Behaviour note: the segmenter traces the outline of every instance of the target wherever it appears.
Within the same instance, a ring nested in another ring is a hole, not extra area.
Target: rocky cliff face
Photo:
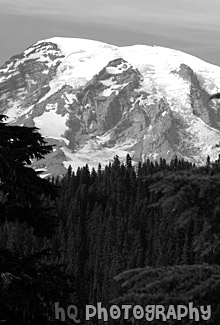
[[[134,161],[143,161],[148,158],[154,160],[163,157],[170,160],[175,154],[197,163],[204,163],[208,154],[215,158],[219,155],[220,127],[220,114],[217,100],[210,101],[209,94],[218,92],[220,88],[220,67],[214,66],[181,52],[158,47],[136,46],[121,48],[89,40],[56,38],[36,43],[21,54],[10,59],[0,69],[0,110],[10,117],[10,123],[19,125],[36,126],[49,142],[56,145],[54,151],[43,161],[35,162],[36,168],[43,169],[45,174],[63,174],[70,163],[75,170],[86,163],[91,167],[97,167],[98,163],[107,164],[116,154],[123,159],[129,152]]]
[[[0,72],[0,103],[1,111],[6,110],[10,112],[10,108],[13,109],[15,114],[17,113],[16,117],[23,113],[26,108],[36,104],[49,90],[49,83],[55,75],[57,67],[61,62],[59,59],[64,57],[61,52],[54,43],[46,42],[48,43],[41,42],[43,43],[34,45],[23,53],[24,54],[14,56],[1,67]]]

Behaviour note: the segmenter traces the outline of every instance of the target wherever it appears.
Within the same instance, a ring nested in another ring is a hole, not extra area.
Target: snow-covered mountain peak
[[[99,41],[87,39],[78,38],[58,37],[53,37],[48,39],[47,39],[37,42],[37,44],[46,43],[53,43],[57,45],[57,46],[62,52],[64,54],[67,56],[72,53],[73,53],[74,50],[80,51],[97,51],[98,49],[109,48],[113,48],[111,49],[117,48],[116,46],[105,43]]]
[[[96,41],[77,38],[66,38],[57,37],[37,42],[22,53],[13,57],[0,68],[0,109],[9,116],[12,123],[39,127],[40,131],[51,143],[56,143],[56,150],[42,162],[37,163],[37,167],[45,169],[45,173],[63,173],[70,163],[74,169],[87,163],[91,167],[97,167],[99,162],[106,165],[116,154],[123,158],[129,152],[135,161],[164,157],[169,160],[176,154],[199,163],[204,162],[208,154],[217,158],[220,145],[220,116],[217,100],[210,101],[209,95],[220,91],[220,67],[212,65],[181,51],[155,46],[139,45],[120,47]]]

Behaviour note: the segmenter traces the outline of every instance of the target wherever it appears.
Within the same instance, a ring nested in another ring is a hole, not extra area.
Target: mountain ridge
[[[18,125],[36,126],[50,144],[56,144],[54,151],[43,161],[35,162],[35,167],[44,169],[44,175],[64,173],[70,163],[74,170],[86,164],[96,168],[100,162],[104,166],[116,155],[123,159],[129,153],[135,162],[163,158],[170,160],[175,155],[199,164],[204,163],[208,154],[215,158],[219,155],[220,131],[220,116],[217,99],[210,100],[210,94],[218,93],[220,88],[220,68],[180,51],[154,46],[136,45],[128,47],[119,47],[96,41],[80,39],[54,38],[40,41],[31,46],[21,54],[13,57],[0,68],[0,102],[1,112],[9,116],[10,123]]]

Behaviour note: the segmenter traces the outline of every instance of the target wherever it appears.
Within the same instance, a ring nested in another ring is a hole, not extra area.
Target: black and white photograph
[[[175,325],[220,325],[220,2],[216,0],[43,0],[0,0],[0,325],[67,325],[71,324],[90,325],[158,325],[162,324]]]

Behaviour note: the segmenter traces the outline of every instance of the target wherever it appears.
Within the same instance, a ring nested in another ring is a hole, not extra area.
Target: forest
[[[84,311],[87,304],[95,305],[100,301],[105,306],[125,304],[146,306],[160,304],[164,306],[193,303],[198,306],[211,305],[212,315],[208,322],[201,319],[198,324],[217,324],[220,318],[220,157],[208,157],[205,166],[198,166],[175,156],[169,163],[164,159],[154,162],[148,160],[143,163],[135,163],[128,154],[125,162],[120,161],[119,157],[115,156],[113,161],[105,166],[98,165],[97,169],[90,170],[87,165],[73,172],[70,166],[66,175],[44,179],[31,167],[32,159],[43,159],[52,149],[35,128],[20,127],[7,124],[6,116],[1,115],[0,120],[0,324],[34,325],[45,324],[74,324],[68,317],[63,321],[56,319],[54,308],[56,302],[65,309],[69,305],[77,305],[81,324],[105,324],[95,316],[90,322],[86,321]],[[108,324],[146,324],[146,320],[108,320]],[[195,324],[188,317],[178,321],[171,318],[167,324]],[[151,324],[165,323],[161,320],[152,320]]]

